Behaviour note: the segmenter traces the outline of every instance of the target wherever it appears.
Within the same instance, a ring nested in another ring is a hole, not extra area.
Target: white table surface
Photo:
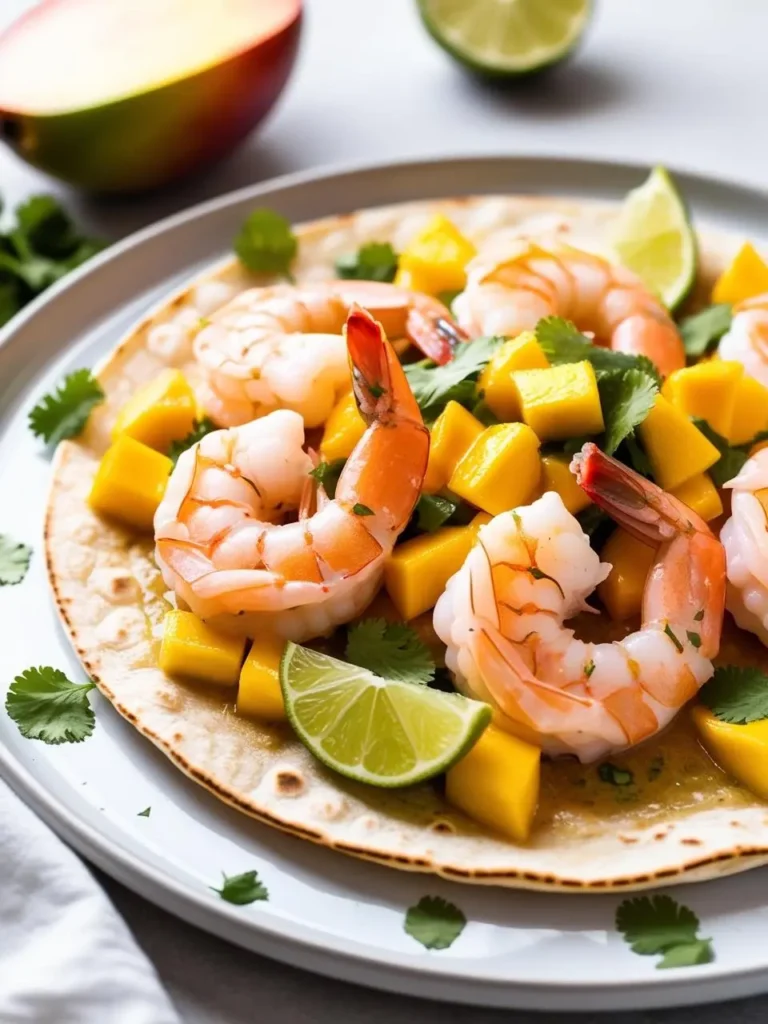
[[[768,179],[768,136],[765,123],[768,5],[757,0],[603,0],[578,58],[550,78],[506,92],[485,88],[456,69],[428,39],[417,20],[413,0],[307,0],[305,30],[298,67],[283,99],[265,127],[228,161],[198,178],[145,198],[88,201],[49,181],[0,148],[0,193],[9,205],[36,191],[60,191],[73,211],[96,232],[115,238],[197,201],[283,173],[332,163],[460,153],[529,153],[601,157],[676,165],[764,186]],[[419,1024],[516,1024],[534,1016],[442,1006],[363,990],[309,975],[246,953],[180,922],[107,879],[105,885],[159,971],[186,1022],[197,1024],[348,1022]],[[768,997],[707,1009],[611,1015],[616,1024],[721,1024],[755,1024],[768,1018]],[[0,0],[0,27],[31,5],[29,0]],[[542,1015],[542,1023],[563,1019],[561,1015]]]

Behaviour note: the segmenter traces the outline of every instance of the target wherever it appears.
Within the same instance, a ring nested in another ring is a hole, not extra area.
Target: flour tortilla
[[[163,619],[168,608],[149,537],[135,535],[93,514],[85,501],[117,411],[134,390],[171,362],[194,376],[188,344],[167,348],[157,326],[198,317],[206,283],[219,282],[238,290],[258,282],[229,259],[180,291],[130,332],[96,372],[107,395],[81,439],[62,443],[56,455],[46,530],[48,568],[56,604],[85,669],[112,704],[183,771],[228,804],[268,824],[323,845],[398,868],[434,873],[456,880],[526,888],[577,891],[633,889],[720,876],[768,862],[768,807],[722,777],[715,797],[702,805],[696,792],[676,807],[621,803],[605,818],[583,810],[558,813],[559,793],[553,794],[529,844],[518,847],[451,808],[431,784],[396,792],[353,784],[324,769],[298,742],[287,725],[273,726],[236,716],[230,693],[166,677],[156,665]],[[476,244],[502,232],[548,240],[558,236],[595,251],[605,251],[606,228],[616,211],[612,205],[529,197],[478,197],[452,201],[424,202],[370,210],[300,226],[296,277],[301,283],[332,278],[334,259],[368,241],[390,240],[399,251],[436,210],[446,213]],[[701,274],[698,286],[704,298],[713,278],[738,245],[738,239],[706,234],[701,240]]]

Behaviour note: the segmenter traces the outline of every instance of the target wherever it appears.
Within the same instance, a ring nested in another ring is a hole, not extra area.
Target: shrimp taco
[[[47,557],[55,600],[82,664],[103,695],[183,771],[224,801],[267,824],[358,857],[471,882],[573,890],[634,888],[714,877],[768,861],[768,681],[763,673],[768,639],[768,451],[753,452],[768,424],[768,367],[759,338],[768,301],[754,296],[768,269],[749,246],[731,260],[738,241],[691,231],[673,184],[656,176],[622,206],[534,197],[480,197],[386,207],[291,228],[271,211],[255,211],[236,242],[237,254],[173,296],[127,336],[87,381],[96,403],[81,434],[62,441],[57,450],[47,520]]]

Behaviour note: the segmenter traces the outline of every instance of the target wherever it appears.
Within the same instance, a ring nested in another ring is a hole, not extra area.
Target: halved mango
[[[124,434],[119,436],[103,456],[95,476],[87,501],[94,510],[142,530],[151,530],[155,512],[163,497],[172,468],[172,462],[168,457]]]
[[[237,682],[245,650],[246,640],[217,632],[189,611],[172,610],[165,615],[164,630],[159,657],[159,666],[166,674],[190,677],[223,686],[234,686]]]
[[[691,709],[692,718],[704,747],[716,763],[760,798],[768,801],[768,720],[761,720],[742,725],[731,724],[721,721],[706,707],[699,705]]]

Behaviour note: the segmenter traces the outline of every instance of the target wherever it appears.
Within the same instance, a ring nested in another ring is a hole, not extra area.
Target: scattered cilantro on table
[[[289,221],[276,211],[266,208],[260,208],[255,210],[248,216],[234,241],[234,249],[241,263],[248,269],[257,273],[282,274],[291,279],[290,269],[297,252],[298,241]]]
[[[223,883],[220,889],[211,887],[224,901],[237,905],[246,905],[258,901],[267,901],[270,897],[267,889],[260,880],[257,871],[253,870],[229,877],[223,873]]]
[[[756,667],[718,666],[712,677],[699,691],[700,700],[719,720],[733,724],[744,724],[768,718],[768,676]]]
[[[404,924],[404,931],[427,949],[441,950],[449,948],[461,934],[466,924],[466,917],[458,907],[440,897],[425,896],[407,911]]]
[[[477,400],[477,380],[493,354],[505,339],[501,337],[482,337],[457,347],[455,357],[449,363],[439,366],[428,360],[424,360],[403,366],[412,390],[426,421],[433,421],[452,399],[472,409]]]
[[[62,440],[76,436],[82,431],[92,410],[104,400],[104,393],[101,386],[88,369],[78,369],[69,374],[53,393],[45,395],[29,414],[28,420],[30,429],[35,436],[40,437],[49,445],[56,445]]]
[[[204,416],[203,418],[194,422],[192,431],[187,436],[180,440],[171,442],[168,452],[168,456],[172,461],[175,466],[181,454],[200,441],[209,433],[217,429],[210,417]]]
[[[28,571],[33,549],[22,543],[14,541],[6,535],[0,534],[0,586],[19,584],[23,581]]]
[[[362,246],[357,253],[341,256],[336,262],[335,266],[338,277],[343,279],[364,280],[391,283],[394,279],[397,273],[399,257],[390,243],[381,243],[373,242]]]
[[[80,742],[93,733],[95,717],[87,696],[94,687],[92,682],[81,684],[72,683],[61,670],[50,667],[29,668],[15,679],[9,689],[5,704],[8,715],[15,722],[23,736],[50,744],[58,744],[66,742]]]
[[[683,319],[680,324],[679,328],[686,354],[691,360],[695,360],[703,356],[712,349],[729,329],[732,321],[732,305],[723,303],[713,305]]]
[[[347,660],[384,678],[427,686],[432,680],[435,672],[435,663],[431,652],[412,628],[401,622],[388,623],[382,618],[362,619],[348,630],[346,653]]]
[[[620,904],[616,913],[616,927],[635,954],[643,955],[663,955],[663,959],[657,964],[658,968],[682,967],[707,963],[715,959],[710,939],[703,939],[698,936],[699,921],[694,912],[665,894],[649,897],[645,896],[627,899]]]

